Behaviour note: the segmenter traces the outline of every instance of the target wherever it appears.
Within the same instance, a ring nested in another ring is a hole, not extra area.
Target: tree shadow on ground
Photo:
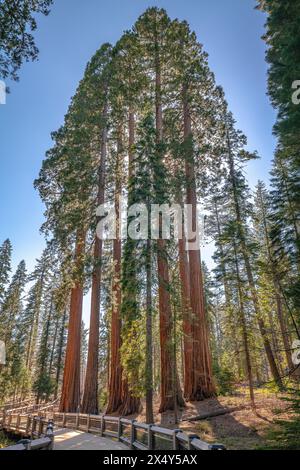
[[[224,412],[233,406],[225,406],[217,398],[213,398],[199,402],[192,402],[187,408],[178,410],[178,424],[174,424],[174,413],[170,412],[162,413],[160,421],[161,426],[172,428],[180,427],[186,432],[190,432],[198,434],[202,440],[209,442],[220,443],[224,445],[229,449],[252,449],[264,443],[263,439],[258,433],[257,428],[261,427],[262,421],[266,427],[266,423],[273,423],[263,416],[252,410],[250,406],[244,409],[229,413],[196,421],[189,421],[190,418],[207,413],[219,411]],[[259,420],[261,421],[259,427],[258,424]]]

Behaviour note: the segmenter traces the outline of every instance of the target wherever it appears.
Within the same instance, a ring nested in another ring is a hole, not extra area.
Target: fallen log
[[[194,417],[184,419],[181,421],[189,421],[193,422],[196,421],[203,420],[214,417],[232,413],[236,411],[239,411],[244,409],[251,408],[249,405],[243,405],[239,406],[230,408],[224,408],[217,410],[205,413],[202,414]]]

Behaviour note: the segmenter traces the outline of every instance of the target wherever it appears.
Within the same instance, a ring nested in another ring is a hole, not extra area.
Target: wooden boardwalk
[[[55,437],[54,442],[54,450],[130,450],[127,446],[119,442],[114,441],[103,437],[101,437],[75,430],[65,429],[59,429],[54,432]]]

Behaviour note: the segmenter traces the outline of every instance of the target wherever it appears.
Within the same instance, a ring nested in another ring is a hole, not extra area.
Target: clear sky
[[[227,99],[240,128],[248,137],[249,148],[257,150],[262,160],[251,163],[248,173],[251,185],[255,185],[258,178],[267,180],[275,142],[271,132],[275,115],[266,95],[267,77],[267,66],[264,59],[265,45],[261,38],[264,31],[264,15],[255,9],[256,0],[55,0],[49,17],[38,17],[38,29],[35,36],[40,53],[38,62],[25,64],[21,70],[19,83],[8,83],[11,90],[6,105],[0,105],[0,243],[9,236],[14,248],[13,267],[23,258],[31,270],[44,245],[44,241],[39,229],[43,221],[43,205],[33,187],[33,181],[37,176],[46,151],[51,145],[50,133],[61,125],[70,100],[83,74],[87,62],[103,42],[115,43],[125,29],[129,29],[147,7],[156,6],[165,8],[171,18],[186,19],[209,55],[209,64],[216,77],[217,83],[223,86]],[[209,248],[203,258],[211,253]]]

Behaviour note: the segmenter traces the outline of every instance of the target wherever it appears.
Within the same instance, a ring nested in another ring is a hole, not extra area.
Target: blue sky
[[[51,145],[50,133],[61,125],[71,97],[83,75],[86,64],[102,42],[116,42],[124,30],[129,29],[141,13],[149,6],[164,7],[171,18],[186,19],[209,55],[209,64],[215,74],[217,83],[223,86],[227,99],[239,126],[248,137],[249,148],[258,150],[261,160],[251,163],[248,172],[251,185],[255,185],[258,178],[267,180],[275,142],[272,133],[275,114],[266,95],[267,77],[267,66],[264,60],[265,46],[261,38],[264,31],[264,15],[254,9],[255,0],[70,0],[55,0],[50,16],[38,18],[38,29],[35,36],[40,53],[38,62],[25,64],[21,70],[19,83],[8,83],[11,91],[6,104],[0,107],[0,243],[9,236],[14,246],[13,267],[24,257],[29,269],[33,268],[35,258],[39,256],[44,245],[43,237],[38,233],[43,220],[43,207],[38,194],[33,188],[33,181],[38,174],[45,152]],[[209,255],[211,250],[204,250],[204,257]]]

